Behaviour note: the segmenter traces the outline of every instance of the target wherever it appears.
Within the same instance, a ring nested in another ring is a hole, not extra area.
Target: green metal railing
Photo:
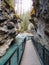
[[[19,65],[19,64],[21,60],[21,58],[23,54],[25,46],[26,41],[26,37],[22,37],[24,38],[20,38],[16,39],[16,40],[10,47],[7,51],[7,53],[1,58],[0,59],[0,65]]]
[[[43,45],[39,42],[34,39],[34,37],[31,38],[34,45],[37,50],[38,53],[44,65],[49,65],[49,49],[44,45]]]

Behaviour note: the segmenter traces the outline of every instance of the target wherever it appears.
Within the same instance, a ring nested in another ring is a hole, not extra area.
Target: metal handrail
[[[33,42],[35,47],[36,47],[38,53],[41,59],[44,64],[45,65],[49,65],[49,49],[45,46],[47,45],[44,45],[34,39],[34,37],[31,38]]]
[[[20,63],[21,58],[24,51],[24,48],[25,48],[26,37],[19,40],[17,40],[21,42],[18,42],[18,45],[17,42],[14,42],[11,49],[11,47],[9,48],[10,51],[7,51],[7,53],[5,54],[5,56],[4,56],[0,59],[0,65],[18,65]],[[12,51],[11,55],[9,55],[11,51]],[[9,57],[6,57],[6,56],[9,56]],[[19,44],[20,43],[20,44]],[[15,49],[14,49],[15,48]],[[13,50],[13,51],[12,50]],[[7,58],[8,58],[8,59]],[[7,60],[6,59],[7,59]],[[6,61],[5,60],[6,60]],[[4,62],[5,61],[5,62]]]

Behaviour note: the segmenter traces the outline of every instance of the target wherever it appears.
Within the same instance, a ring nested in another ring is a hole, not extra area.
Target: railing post
[[[26,41],[26,37],[24,40],[24,49],[25,47]]]
[[[22,50],[24,50],[24,40],[22,43]]]
[[[11,65],[11,60],[9,60],[9,65]]]
[[[25,41],[24,39],[23,47],[23,51],[24,51],[25,45]]]
[[[43,45],[43,61],[44,65],[45,65],[45,45]]]
[[[17,53],[17,64],[19,60],[19,48],[18,46]]]

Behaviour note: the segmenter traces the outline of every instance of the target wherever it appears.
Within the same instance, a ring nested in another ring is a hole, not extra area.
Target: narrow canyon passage
[[[41,65],[41,64],[38,57],[35,49],[33,44],[31,40],[28,40],[26,43],[25,49],[24,52],[21,63],[19,64],[22,65]]]

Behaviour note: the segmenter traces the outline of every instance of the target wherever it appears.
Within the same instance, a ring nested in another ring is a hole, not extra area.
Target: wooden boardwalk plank
[[[21,65],[41,65],[41,64],[37,55],[36,51],[34,47],[34,45],[33,45],[31,40],[28,40],[26,43],[25,50],[23,55],[22,60],[20,64]]]

